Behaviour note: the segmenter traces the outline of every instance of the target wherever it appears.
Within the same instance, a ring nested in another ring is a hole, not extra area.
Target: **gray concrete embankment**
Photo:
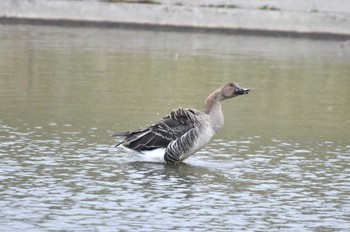
[[[350,39],[350,1],[342,0],[327,1],[323,0],[312,0],[308,1],[296,0],[263,0],[259,1],[247,0],[199,0],[195,1],[173,0],[152,1],[152,4],[106,2],[89,0],[84,1],[60,0],[1,0],[0,5],[0,22],[6,23],[29,22],[53,23],[58,24],[64,23],[77,24],[103,24],[108,25],[184,29],[193,29],[218,31],[269,34],[304,35],[316,37],[329,37]]]

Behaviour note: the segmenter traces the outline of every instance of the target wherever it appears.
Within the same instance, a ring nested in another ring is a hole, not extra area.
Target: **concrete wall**
[[[0,21],[5,22],[17,20],[62,21],[104,23],[127,25],[150,25],[160,27],[165,26],[169,27],[211,29],[229,31],[247,31],[301,34],[337,36],[344,38],[350,38],[350,1],[342,0],[327,1],[323,0],[310,0],[306,1],[298,0],[262,0],[258,1],[246,0],[196,0],[192,1],[182,0],[168,0],[154,1],[158,4],[116,3],[87,0],[88,1],[56,0],[1,0],[0,5]]]

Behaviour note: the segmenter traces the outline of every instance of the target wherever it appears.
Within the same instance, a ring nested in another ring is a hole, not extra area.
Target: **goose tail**
[[[130,133],[129,131],[128,131],[126,132],[118,132],[113,134],[112,137],[126,137],[131,134]],[[125,140],[123,140],[123,141],[115,145],[115,147],[117,147],[125,142]]]
[[[150,128],[146,128],[146,129],[139,130],[137,131],[133,131],[119,132],[112,135],[112,136],[119,137],[125,137],[125,139],[121,142],[114,146],[117,147],[122,144],[127,147],[133,150],[143,150],[139,148],[144,146],[143,141],[145,138],[146,140],[148,139],[146,135],[150,133]],[[130,143],[133,143],[131,146]]]

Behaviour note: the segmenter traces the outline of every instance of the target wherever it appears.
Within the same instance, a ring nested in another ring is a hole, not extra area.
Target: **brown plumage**
[[[164,149],[164,153],[161,154],[164,161],[168,164],[175,164],[187,158],[206,144],[215,133],[218,130],[223,126],[223,116],[221,108],[221,101],[240,95],[249,93],[249,89],[240,88],[236,83],[230,82],[213,92],[205,101],[205,108],[203,112],[192,108],[179,108],[172,111],[157,123],[147,128],[134,131],[129,131],[120,133],[116,133],[112,136],[122,136],[126,138],[115,146],[121,145],[129,150],[132,150],[142,154],[147,151],[155,150],[160,148]]]
[[[187,109],[179,108],[169,113],[166,117],[162,118],[161,121],[147,128],[134,131],[129,131],[120,133],[116,133],[112,136],[126,136],[125,140],[116,145],[116,147],[122,144],[126,147],[133,150],[138,151],[149,150],[166,147],[170,142],[177,139],[183,135],[194,127],[194,120],[196,114],[193,109]]]

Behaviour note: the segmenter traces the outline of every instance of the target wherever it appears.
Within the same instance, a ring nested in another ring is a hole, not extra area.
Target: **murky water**
[[[350,45],[341,41],[322,41],[225,35],[103,29],[0,25],[0,227],[10,231],[118,231],[210,231],[349,231],[350,224]],[[201,108],[205,97],[222,84],[232,80],[252,89],[251,94],[224,102],[225,125],[209,145],[177,167],[137,162],[134,158],[113,145],[120,140],[110,137],[112,132],[138,128],[150,124],[178,106]]]

